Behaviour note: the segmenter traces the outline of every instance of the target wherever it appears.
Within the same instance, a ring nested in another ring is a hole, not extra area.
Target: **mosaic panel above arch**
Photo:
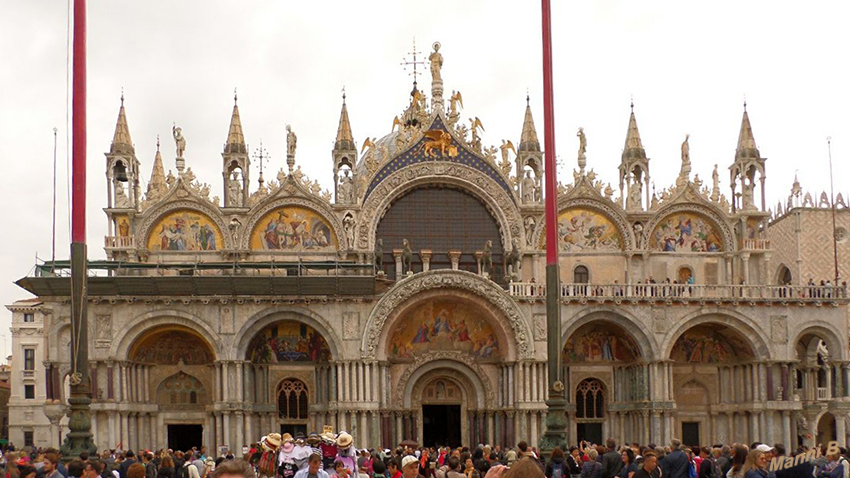
[[[412,359],[416,356],[439,350],[447,350],[463,352],[482,360],[498,359],[503,356],[497,333],[479,308],[463,302],[441,299],[429,299],[417,305],[398,320],[388,342],[387,356],[398,359]]]
[[[614,324],[596,321],[588,323],[582,326],[568,338],[563,349],[563,360],[570,363],[605,362],[615,362],[628,363],[633,362],[641,358],[640,349],[633,337],[622,328]]]
[[[156,252],[164,251],[171,252],[180,252],[215,251],[224,247],[224,242],[220,228],[209,216],[199,211],[188,209],[177,209],[169,212],[162,217],[150,228],[146,243],[149,251]]]
[[[338,246],[337,238],[333,227],[322,215],[311,209],[300,206],[282,206],[274,209],[266,213],[256,224],[251,234],[250,243],[250,250],[282,251],[290,252],[335,250]]]
[[[248,346],[246,358],[254,363],[270,364],[275,363],[302,362],[325,362],[332,359],[332,355],[326,339],[322,335],[309,325],[293,320],[282,320],[267,326],[254,336]]]
[[[574,207],[560,211],[558,218],[558,235],[560,252],[589,252],[622,250],[624,246],[624,240],[617,226],[605,215],[592,209],[583,207]],[[545,235],[541,235],[539,245],[541,249],[545,248]]]
[[[751,360],[755,357],[752,348],[739,333],[730,328],[713,324],[702,324],[689,329],[680,336],[674,344],[670,357],[673,361],[683,363],[713,364],[742,362]]]
[[[701,214],[690,211],[683,211],[670,214],[660,221],[654,228],[649,238],[649,250],[669,252],[722,252],[724,247],[723,237],[711,220]]]
[[[131,361],[161,365],[175,365],[181,363],[188,365],[201,365],[212,364],[215,360],[215,356],[208,342],[193,331],[184,327],[176,326],[161,328],[148,333],[138,339],[131,348],[128,357]]]

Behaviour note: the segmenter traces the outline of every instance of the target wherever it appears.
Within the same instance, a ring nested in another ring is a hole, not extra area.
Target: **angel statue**
[[[186,146],[186,142],[184,137],[182,134],[182,128],[175,125],[174,123],[173,128],[173,135],[176,145],[176,150],[177,158],[183,158],[183,154],[185,150]]]
[[[399,129],[400,134],[403,128],[403,124],[401,121],[398,116],[395,116],[393,120],[391,132],[394,132],[397,125]]]
[[[510,140],[506,140],[502,139],[502,144],[499,148],[501,152],[502,163],[509,163],[509,151],[513,152],[516,157],[517,153],[514,146]]]
[[[583,174],[585,169],[586,163],[586,137],[582,127],[579,127],[577,134],[580,143],[579,147],[578,156],[578,163],[581,173]]]
[[[471,132],[472,136],[471,141],[471,147],[476,150],[480,152],[481,150],[481,140],[477,130],[480,128],[482,132],[484,129],[483,125],[478,117],[473,118],[475,119],[471,118],[469,120],[471,124]]]
[[[449,116],[455,116],[459,114],[458,105],[459,103],[461,110],[463,107],[463,102],[461,94],[459,91],[454,91],[453,89],[452,95],[450,99],[450,103]]]
[[[441,44],[438,42],[434,42],[433,47],[434,51],[429,55],[430,68],[432,76],[432,81],[442,81],[441,74],[441,69],[443,65],[443,58],[439,51]]]

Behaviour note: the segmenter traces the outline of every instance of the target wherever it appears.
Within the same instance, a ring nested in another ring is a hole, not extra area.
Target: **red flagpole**
[[[561,378],[562,374],[562,352],[560,313],[560,286],[558,256],[559,252],[557,232],[557,182],[554,113],[550,0],[542,0],[543,87],[544,116],[545,166],[545,195],[546,257],[546,286],[548,385],[546,429],[540,443],[541,450],[548,455],[557,447],[566,448],[566,402],[564,398],[564,383]]]
[[[85,0],[74,0],[73,70],[72,117],[72,136],[73,140],[72,151],[72,243],[86,243],[86,146],[87,142],[86,133],[86,11]]]

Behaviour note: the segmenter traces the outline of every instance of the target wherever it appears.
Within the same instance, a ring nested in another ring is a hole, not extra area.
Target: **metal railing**
[[[131,249],[135,248],[134,237],[132,236],[104,236],[104,247],[108,249]]]
[[[665,283],[661,284],[560,284],[560,298],[565,299],[577,298],[636,299],[656,300],[661,299],[701,299],[786,300],[822,300],[847,299],[847,289],[843,286],[781,286],[759,285],[714,285],[672,284]],[[546,294],[546,284],[519,282],[514,282],[509,285],[509,295],[519,299],[544,299]]]

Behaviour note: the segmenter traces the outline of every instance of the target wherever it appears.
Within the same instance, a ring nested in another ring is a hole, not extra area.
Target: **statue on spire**
[[[442,81],[441,74],[441,69],[443,65],[443,58],[439,51],[441,44],[438,42],[434,42],[433,47],[434,51],[429,55],[430,68],[432,76],[432,81]]]
[[[173,128],[173,135],[176,145],[176,152],[177,158],[183,158],[183,154],[185,150],[186,146],[186,142],[184,137],[182,134],[182,128],[175,125],[174,123]]]
[[[287,135],[286,134],[287,154],[287,163],[290,173],[292,173],[295,165],[295,155],[297,142],[297,138],[290,125],[286,125],[286,129]]]
[[[578,129],[577,135],[579,139],[578,162],[581,174],[583,174],[586,166],[586,137],[582,127]]]
[[[687,134],[681,146],[681,167],[679,177],[677,180],[677,186],[681,186],[688,183],[690,179],[691,166],[689,154],[689,134]]]

